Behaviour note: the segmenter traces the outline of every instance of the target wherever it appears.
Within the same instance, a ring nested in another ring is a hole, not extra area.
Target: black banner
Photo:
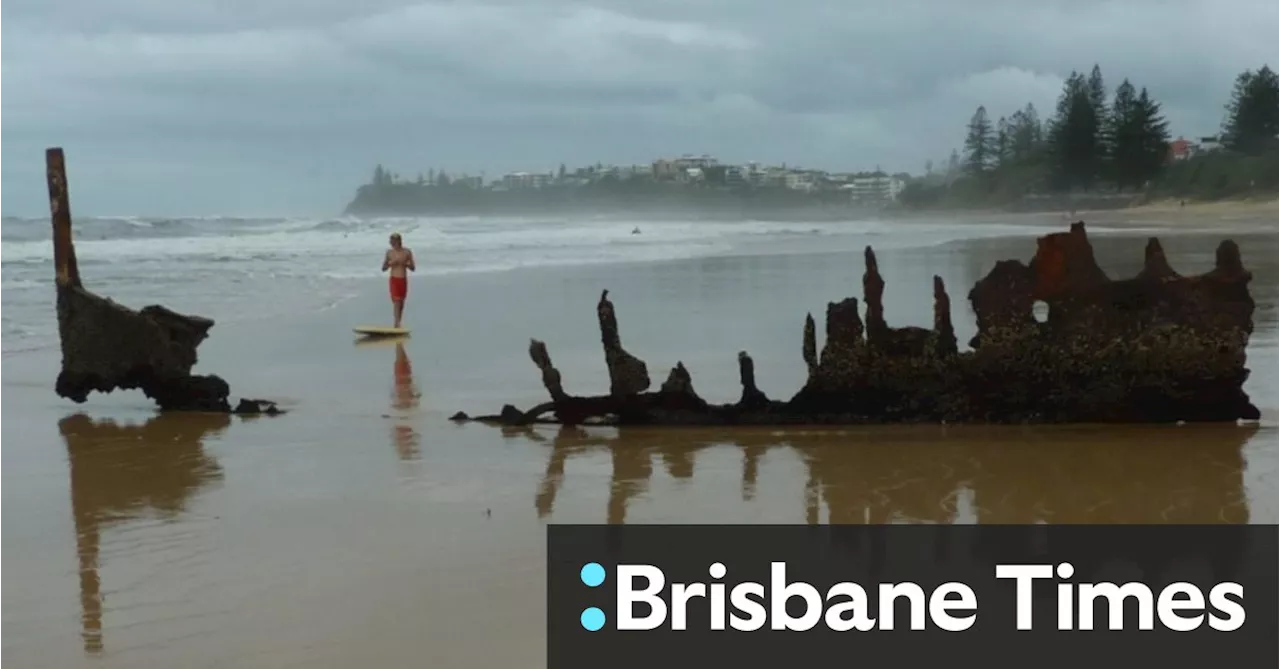
[[[1277,667],[1278,537],[1276,525],[1105,525],[869,525],[727,526],[553,525],[548,528],[548,665],[551,669],[698,666],[787,667],[815,661],[886,662],[908,667],[971,662],[982,667],[1263,667]]]

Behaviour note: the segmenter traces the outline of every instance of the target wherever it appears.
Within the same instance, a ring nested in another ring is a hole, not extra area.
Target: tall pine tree
[[[1108,178],[1121,190],[1140,184],[1142,177],[1140,141],[1141,131],[1140,121],[1137,112],[1137,97],[1136,90],[1126,78],[1116,90],[1107,126],[1111,142],[1110,160],[1108,162]]]
[[[1032,148],[1044,141],[1044,132],[1043,125],[1036,108],[1033,103],[1029,103],[1024,110],[1024,112]]]
[[[1111,144],[1107,176],[1116,186],[1119,191],[1139,183],[1137,150],[1139,133],[1136,124],[1135,108],[1137,103],[1136,90],[1126,78],[1116,90],[1108,120],[1107,126]]]
[[[1089,100],[1092,111],[1092,121],[1094,128],[1091,182],[1106,177],[1107,170],[1106,166],[1111,149],[1111,140],[1109,136],[1109,111],[1107,107],[1107,93],[1100,66],[1095,63],[1087,82]]]
[[[1138,176],[1144,184],[1157,176],[1167,163],[1170,137],[1167,121],[1163,117],[1160,104],[1151,99],[1145,86],[1139,94],[1135,104],[1133,113],[1135,117],[1134,125],[1137,131],[1135,155]]]
[[[1114,137],[1110,177],[1119,189],[1142,187],[1157,176],[1167,164],[1169,145],[1168,123],[1162,116],[1160,105],[1150,97],[1145,88],[1135,95],[1135,88],[1126,80],[1117,88],[1112,108],[1110,127]]]
[[[1061,190],[1087,189],[1093,184],[1097,166],[1096,161],[1097,119],[1088,84],[1084,76],[1073,71],[1065,82],[1049,132],[1048,147],[1052,157],[1052,184]]]
[[[1253,155],[1276,149],[1278,127],[1277,122],[1277,111],[1280,106],[1277,90],[1277,74],[1266,65],[1256,71],[1246,71],[1237,76],[1231,100],[1227,107],[1228,114],[1223,127],[1223,143],[1230,149]]]
[[[1042,139],[1042,130],[1037,111],[1033,104],[1028,103],[1027,107],[1014,113],[1010,118],[1009,131],[1009,152],[1011,160],[1016,163],[1024,163],[1032,158],[1038,152]]]
[[[980,175],[986,172],[992,165],[995,155],[995,140],[993,128],[984,106],[979,106],[969,123],[964,145],[965,157],[965,170],[972,175]]]
[[[996,165],[1002,167],[1010,164],[1012,157],[1011,153],[1012,145],[1012,134],[1011,127],[1008,121],[1005,117],[1001,117],[996,124],[996,129],[994,149]]]

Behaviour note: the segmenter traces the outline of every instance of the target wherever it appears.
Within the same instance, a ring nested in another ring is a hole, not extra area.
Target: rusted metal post
[[[77,287],[81,285],[72,239],[71,222],[64,155],[60,147],[46,149],[47,179],[53,232],[55,276],[58,285],[68,287]]]

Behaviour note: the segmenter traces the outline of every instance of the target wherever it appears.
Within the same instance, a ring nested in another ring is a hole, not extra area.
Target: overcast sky
[[[46,214],[43,149],[60,144],[67,152],[73,213],[102,215],[335,215],[379,162],[407,177],[434,168],[496,176],[510,170],[552,170],[560,164],[646,163],[658,156],[706,152],[732,162],[784,162],[833,170],[884,169],[917,173],[961,145],[965,122],[980,103],[995,119],[1033,101],[1047,120],[1066,74],[1100,63],[1110,90],[1126,76],[1161,100],[1175,136],[1214,133],[1236,72],[1277,62],[1277,0],[1000,1],[824,0],[509,0],[423,3],[377,0],[4,0],[2,30],[3,213],[10,215]]]

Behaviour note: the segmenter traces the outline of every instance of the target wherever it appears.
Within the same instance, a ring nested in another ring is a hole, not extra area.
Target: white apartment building
[[[790,189],[806,191],[813,190],[815,185],[811,175],[807,173],[791,172],[786,174],[784,183],[786,187]]]
[[[652,165],[628,165],[626,166],[610,167],[608,171],[613,174],[622,179],[629,179],[641,176],[649,176],[652,172]]]
[[[849,191],[852,201],[871,204],[894,202],[905,186],[903,180],[882,174],[874,176],[862,176],[851,179],[842,189]]]
[[[521,172],[506,174],[502,180],[502,185],[509,189],[532,188],[541,188],[547,185],[552,179],[552,175],[548,174]]]
[[[673,160],[677,169],[704,168],[715,166],[719,164],[717,159],[709,155],[694,156],[687,154]]]

